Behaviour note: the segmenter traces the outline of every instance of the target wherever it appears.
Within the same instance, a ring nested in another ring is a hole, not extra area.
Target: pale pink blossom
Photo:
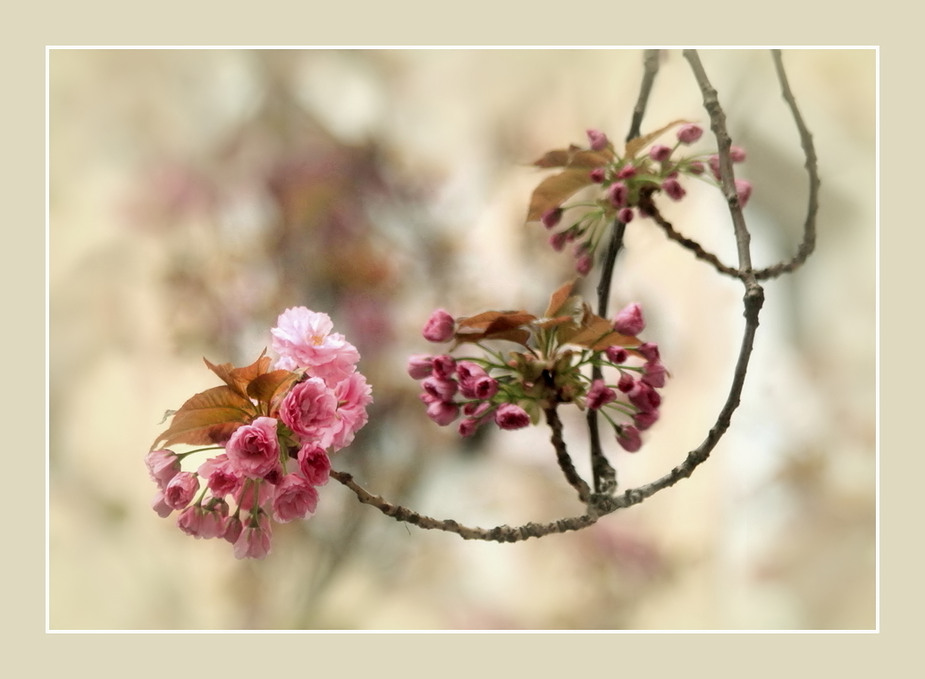
[[[171,514],[173,510],[173,508],[167,504],[163,490],[158,490],[152,502],[152,508],[161,518],[165,518]]]
[[[423,329],[423,337],[429,341],[439,343],[448,341],[454,336],[455,330],[455,320],[445,309],[436,309],[428,319]]]
[[[274,366],[278,369],[293,370],[306,369],[310,375],[334,382],[341,380],[355,370],[355,365],[359,359],[359,351],[339,333],[333,333],[333,323],[327,314],[311,311],[304,307],[294,307],[285,310],[278,318],[277,327],[271,328],[272,346],[280,357]]]
[[[213,496],[221,498],[227,495],[236,493],[240,488],[244,477],[231,462],[226,454],[222,453],[206,460],[200,466],[198,470],[199,475],[207,480],[207,485]]]
[[[373,402],[370,386],[363,374],[357,372],[337,384],[333,391],[337,403],[336,418],[331,445],[335,451],[341,449],[352,443],[356,433],[368,422],[367,406]]]
[[[303,518],[315,511],[319,498],[317,490],[304,478],[296,474],[288,474],[282,479],[277,488],[272,507],[273,517],[277,522],[284,523]]]
[[[272,483],[263,479],[250,479],[245,482],[236,498],[237,503],[240,509],[252,512],[271,503],[276,494],[276,486]]]
[[[423,380],[421,384],[424,391],[439,400],[448,401],[455,395],[459,388],[459,384],[455,380],[436,377],[432,376]]]
[[[448,378],[455,374],[457,369],[456,359],[446,353],[441,355],[434,356],[433,363],[433,375],[442,378]]]
[[[174,509],[184,509],[192,500],[199,488],[199,477],[194,473],[181,471],[174,476],[166,486],[164,490],[164,500],[167,505]]]
[[[279,409],[279,417],[294,433],[304,441],[314,441],[325,448],[330,446],[338,426],[336,413],[338,401],[334,391],[321,378],[313,377],[300,382],[292,388],[283,400]]]
[[[248,558],[263,559],[269,554],[271,547],[271,524],[267,515],[263,512],[259,512],[258,516],[249,519],[234,544],[234,556],[239,559]]]
[[[207,509],[199,505],[191,505],[178,515],[177,523],[181,531],[198,539],[209,539],[224,535],[226,528],[227,505],[225,505],[225,514],[217,510]]]
[[[461,437],[468,437],[473,435],[482,423],[480,419],[473,417],[466,417],[460,421],[457,431]]]
[[[222,535],[223,539],[233,544],[238,540],[243,530],[243,526],[241,520],[236,514],[227,519],[225,529]]]
[[[240,426],[234,431],[226,445],[226,453],[234,471],[249,478],[261,478],[280,467],[280,450],[277,432],[277,419],[268,417],[258,417],[250,424]]]
[[[145,462],[150,476],[157,484],[160,489],[163,489],[169,482],[181,469],[179,458],[173,451],[165,449],[149,451],[145,457]]]
[[[310,443],[300,447],[297,458],[300,471],[304,477],[311,485],[316,486],[324,485],[328,482],[331,468],[331,465],[329,457],[325,450],[316,444]]]
[[[624,335],[635,336],[644,330],[645,326],[645,322],[641,307],[638,303],[634,302],[629,304],[625,307],[616,315],[613,326],[616,331]]]
[[[510,430],[523,428],[530,424],[530,418],[528,413],[521,407],[515,404],[506,403],[501,405],[495,413],[495,423],[502,429]]]

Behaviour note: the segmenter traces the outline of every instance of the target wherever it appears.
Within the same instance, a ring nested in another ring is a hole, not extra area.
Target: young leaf
[[[625,154],[627,158],[635,158],[636,154],[643,148],[670,129],[675,126],[689,122],[681,118],[670,123],[655,131],[640,137],[637,137],[627,142],[625,148]]]
[[[565,201],[583,188],[592,184],[593,182],[587,169],[567,169],[559,173],[546,178],[535,188],[532,194],[526,221],[530,222],[540,220],[547,211],[559,207]]]
[[[562,313],[567,301],[572,297],[577,278],[563,285],[551,295],[549,303],[544,315],[545,317],[550,318],[554,317]]]
[[[537,167],[544,168],[562,167],[585,168],[590,169],[603,166],[612,161],[614,157],[613,151],[609,147],[599,151],[584,149],[575,145],[570,145],[568,149],[562,149],[550,151],[532,164]]]
[[[266,356],[264,350],[256,361],[250,365],[239,368],[230,363],[215,365],[203,358],[207,366],[227,384],[230,388],[243,397],[247,397],[247,385],[259,376],[267,372],[271,361],[270,357]]]
[[[250,382],[247,387],[248,396],[258,401],[269,405],[269,411],[272,415],[277,406],[293,384],[301,378],[300,374],[284,370],[277,370],[260,375]]]
[[[191,445],[205,445],[225,442],[234,430],[240,425],[251,421],[256,414],[256,409],[250,400],[241,396],[229,386],[218,386],[197,394],[186,401],[174,415],[170,426],[154,442],[153,448],[159,446],[164,447],[179,443]]]
[[[530,331],[524,327],[536,320],[535,316],[524,311],[488,311],[463,319],[458,322],[455,338],[458,342],[476,342],[487,339],[497,339],[513,341],[519,344],[525,345],[530,336]]]

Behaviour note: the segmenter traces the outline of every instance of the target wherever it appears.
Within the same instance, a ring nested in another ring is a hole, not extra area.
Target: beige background
[[[418,668],[440,665],[449,676],[458,676],[487,661],[498,667],[532,668],[535,672],[598,668],[602,658],[615,658],[624,670],[687,670],[696,662],[724,676],[747,666],[754,676],[773,676],[784,670],[836,669],[845,676],[864,676],[888,663],[911,661],[920,589],[916,584],[921,558],[910,536],[917,530],[917,519],[907,510],[923,465],[915,454],[906,454],[900,464],[883,466],[884,570],[883,593],[884,631],[877,636],[723,636],[634,635],[618,645],[613,635],[557,635],[553,645],[548,636],[462,636],[326,635],[302,640],[309,651],[325,649],[314,657],[315,668],[343,669],[345,653],[351,658],[351,667],[392,676],[418,673]],[[442,5],[403,2],[364,8],[368,22],[347,21],[357,10],[352,4],[326,8],[324,20],[279,22],[275,17],[224,15],[220,28],[210,5],[183,6],[181,22],[168,1],[146,13],[143,7],[93,1],[78,6],[44,2],[20,13],[22,24],[7,42],[12,58],[0,62],[6,84],[23,95],[8,104],[8,149],[16,162],[3,165],[7,183],[24,189],[11,196],[12,218],[37,225],[43,218],[43,155],[43,45],[64,43],[159,44],[165,41],[193,44],[209,38],[216,44],[367,44],[442,43],[553,44],[562,38],[560,13],[526,12],[520,3],[491,4],[490,20],[485,20],[487,8],[474,2],[448,22]],[[906,152],[907,137],[917,128],[917,90],[907,86],[915,77],[917,41],[908,29],[916,23],[894,19],[907,13],[887,4],[877,16],[845,13],[833,24],[829,7],[779,2],[743,25],[736,5],[716,3],[708,12],[665,11],[649,31],[652,39],[683,45],[695,34],[702,42],[746,41],[763,45],[782,40],[792,43],[883,44],[883,102],[884,222],[896,225],[914,222],[915,157]],[[135,659],[157,648],[192,667],[267,669],[275,657],[286,658],[291,636],[248,637],[248,648],[261,653],[240,655],[240,637],[44,635],[44,527],[41,514],[35,513],[10,526],[13,541],[29,550],[29,557],[8,562],[3,626],[15,643],[13,653],[50,668],[64,669],[105,656],[120,667],[131,664],[140,677],[162,673],[158,663],[139,666]],[[15,318],[34,331],[4,337],[5,347],[24,360],[13,366],[13,375],[26,386],[27,403],[41,404],[44,391],[28,367],[43,361],[41,300],[43,233],[36,229],[22,233],[29,256],[2,269],[3,282],[33,291],[9,299]],[[905,310],[914,303],[907,279],[918,251],[918,231],[906,228],[902,239],[883,238],[883,337],[888,346],[919,325]],[[917,367],[900,352],[887,352],[883,358],[883,450],[908,450],[914,438],[914,386]],[[34,431],[42,429],[44,412],[6,394],[8,410],[21,413],[28,427],[13,436],[21,450],[34,449]],[[44,460],[35,454],[27,466],[31,482],[11,488],[14,501],[29,507],[43,495]],[[580,34],[588,45],[613,42],[612,21],[583,22]],[[572,3],[576,14],[607,16],[595,3]],[[23,173],[37,180],[22,184]]]
[[[638,50],[136,50],[54,50],[50,59],[50,625],[64,629],[873,629],[875,619],[875,171],[875,58],[873,50],[796,51],[786,55],[794,89],[814,133],[824,184],[817,253],[803,272],[767,285],[768,299],[753,365],[734,428],[694,478],[590,530],[517,545],[475,544],[400,526],[363,507],[335,483],[323,491],[321,510],[308,524],[278,530],[272,557],[265,564],[234,562],[225,543],[193,541],[147,508],[152,489],[140,460],[164,410],[212,384],[200,360],[250,362],[268,342],[267,329],[284,306],[303,304],[329,312],[360,348],[378,399],[365,440],[334,459],[336,467],[355,470],[370,489],[430,514],[479,525],[554,519],[579,512],[550,459],[542,429],[488,437],[477,454],[422,418],[413,383],[402,374],[403,355],[430,349],[417,338],[421,322],[436,305],[467,315],[487,308],[541,308],[548,294],[571,275],[569,262],[541,245],[545,235],[520,223],[530,189],[539,177],[524,164],[549,148],[583,141],[585,127],[603,127],[617,140],[626,132],[640,74]],[[625,488],[652,480],[676,464],[704,437],[724,396],[740,332],[740,293],[640,220],[631,225],[613,296],[615,306],[640,299],[671,373],[662,419],[640,456],[612,452]],[[702,57],[726,107],[733,137],[750,152],[739,172],[757,185],[749,208],[756,264],[768,264],[795,251],[807,193],[800,152],[765,51],[708,50]],[[687,64],[676,50],[667,52],[644,128],[680,117],[706,122]],[[713,192],[693,186],[687,201],[664,209],[680,228],[731,260],[734,250],[721,202]],[[297,230],[289,226],[298,205],[276,201],[267,184],[284,180],[307,207]],[[582,469],[582,429],[571,420],[574,456]]]

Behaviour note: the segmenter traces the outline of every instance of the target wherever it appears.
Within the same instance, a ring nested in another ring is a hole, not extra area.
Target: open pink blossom
[[[197,538],[208,539],[218,537],[225,533],[227,516],[227,504],[214,509],[209,509],[199,505],[191,505],[181,512],[177,520],[178,527],[185,533]]]
[[[207,480],[207,485],[213,496],[217,498],[221,498],[227,495],[236,493],[240,488],[244,478],[225,453],[221,453],[204,461],[198,469],[199,475]]]
[[[315,443],[309,443],[300,448],[297,458],[300,472],[307,481],[314,486],[319,486],[327,483],[330,475],[331,465],[329,457],[326,451]]]
[[[280,449],[277,434],[277,419],[268,417],[257,417],[251,424],[238,427],[233,433],[226,445],[226,453],[234,471],[249,478],[261,478],[280,466]]]
[[[243,527],[238,538],[234,543],[234,556],[239,559],[247,558],[264,559],[271,551],[271,524],[266,513],[260,511],[257,517],[251,517]]]
[[[272,505],[273,519],[278,522],[284,523],[303,518],[315,511],[318,501],[318,492],[308,481],[298,474],[289,474],[284,476],[278,485]]]
[[[155,481],[160,489],[163,489],[169,482],[181,469],[179,458],[173,451],[165,449],[149,451],[145,457],[145,463],[153,481]]]
[[[368,421],[367,407],[373,400],[370,387],[364,375],[357,372],[338,383],[334,389],[334,395],[337,403],[336,418],[332,439],[330,444],[334,450],[339,450],[351,444],[356,434]]]
[[[341,380],[354,371],[359,357],[359,351],[339,333],[333,333],[333,323],[328,315],[320,312],[314,312],[304,307],[294,307],[285,310],[278,318],[277,326],[271,329],[272,347],[280,357],[275,366],[278,369],[290,370],[307,369],[308,374],[334,382]]]
[[[165,518],[173,512],[173,508],[167,504],[163,490],[158,490],[151,504],[152,508],[161,518]]]
[[[314,441],[325,448],[331,445],[338,426],[336,414],[337,406],[337,398],[333,390],[321,378],[311,377],[295,385],[282,401],[279,411],[280,419],[303,441]]]

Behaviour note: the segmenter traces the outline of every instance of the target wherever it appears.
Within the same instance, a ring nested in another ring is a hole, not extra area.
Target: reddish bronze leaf
[[[570,145],[568,149],[562,149],[550,151],[532,164],[537,167],[544,168],[562,167],[585,168],[590,169],[608,164],[614,157],[613,151],[609,147],[600,151],[584,149],[575,145]]]
[[[587,169],[567,169],[559,173],[545,178],[534,190],[531,198],[526,221],[530,222],[539,220],[547,211],[557,208],[565,201],[583,188],[592,184],[593,182]]]
[[[647,134],[633,139],[627,142],[625,148],[625,154],[627,158],[635,158],[636,154],[646,146],[660,136],[673,127],[678,125],[687,123],[688,121],[682,119],[678,119],[653,132]]]
[[[477,342],[488,339],[513,341],[525,346],[530,336],[530,331],[524,327],[536,320],[535,316],[524,311],[488,311],[460,320],[458,324],[455,339],[459,342]]]
[[[615,331],[611,322],[586,310],[581,324],[573,329],[566,328],[559,332],[559,337],[561,342],[585,347],[594,351],[599,351],[615,345],[626,347],[638,346],[641,342],[638,338],[621,334]]]
[[[563,310],[568,300],[573,296],[573,292],[577,279],[573,280],[563,285],[551,295],[549,303],[544,315],[545,317],[550,318],[559,315]]]
[[[230,388],[243,397],[247,397],[247,386],[259,376],[266,373],[272,360],[266,355],[264,350],[256,361],[248,366],[236,367],[230,363],[215,365],[204,358],[206,365],[227,384]]]
[[[247,392],[250,397],[256,400],[270,405],[270,412],[274,411],[276,405],[285,395],[293,384],[300,378],[300,374],[284,370],[277,370],[260,375],[250,382],[247,387]]]
[[[173,416],[171,424],[154,442],[152,448],[158,446],[164,447],[179,443],[191,445],[205,445],[217,443],[224,443],[237,427],[252,420],[257,413],[254,404],[248,399],[241,396],[229,386],[218,386],[197,394],[187,400]]]

